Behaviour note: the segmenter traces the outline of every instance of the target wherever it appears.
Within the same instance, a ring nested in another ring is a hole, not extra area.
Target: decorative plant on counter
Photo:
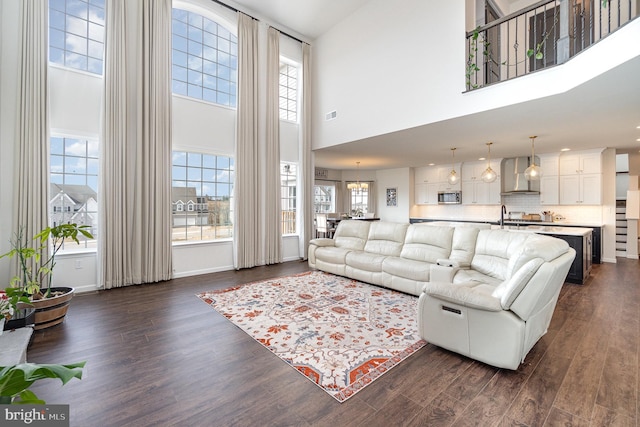
[[[10,241],[12,249],[8,252],[0,256],[0,258],[7,257],[11,258],[17,256],[21,274],[11,278],[10,284],[13,288],[20,289],[34,300],[50,297],[54,268],[56,263],[55,258],[57,253],[62,247],[65,241],[69,239],[79,244],[78,233],[89,239],[93,239],[93,235],[88,230],[89,226],[70,223],[45,228],[33,237],[33,241],[38,243],[37,247],[28,246],[22,229],[16,233],[14,239]],[[41,260],[41,251],[46,248],[51,237],[51,243],[50,254],[46,260]],[[35,262],[32,268],[32,258]]]
[[[81,362],[67,365],[53,364],[44,364],[24,363],[12,366],[0,367],[0,404],[45,404],[46,402],[38,398],[29,388],[37,380],[48,378],[57,378],[61,380],[64,385],[73,378],[82,379],[82,370],[86,362]]]

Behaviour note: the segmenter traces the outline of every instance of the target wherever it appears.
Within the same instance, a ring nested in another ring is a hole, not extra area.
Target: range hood
[[[501,195],[505,196],[522,194],[529,195],[535,195],[540,194],[540,185],[539,181],[530,181],[526,180],[524,173],[527,168],[530,164],[530,157],[523,156],[525,157],[507,158],[503,159],[501,166],[502,190]],[[535,163],[539,165],[539,160],[537,156],[536,157]]]

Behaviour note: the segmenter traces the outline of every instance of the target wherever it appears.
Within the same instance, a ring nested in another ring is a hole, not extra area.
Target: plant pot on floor
[[[51,287],[51,297],[38,300],[33,300],[30,307],[35,308],[35,314],[34,329],[39,330],[51,327],[62,323],[65,317],[75,290],[74,288],[66,287]]]

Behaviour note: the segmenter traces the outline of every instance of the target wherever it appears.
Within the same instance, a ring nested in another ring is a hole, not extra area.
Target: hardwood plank
[[[34,333],[27,360],[42,363],[65,363],[88,360],[83,380],[74,380],[61,388],[58,380],[36,382],[33,391],[50,403],[70,403],[71,425],[132,426],[182,425],[197,426],[222,425],[301,426],[439,425],[554,425],[637,426],[637,408],[640,403],[638,369],[640,338],[640,289],[637,285],[640,261],[619,258],[618,263],[594,265],[593,276],[585,285],[564,285],[549,330],[534,347],[517,371],[500,370],[428,344],[346,402],[339,403],[196,297],[195,293],[308,271],[307,263],[296,261],[265,267],[182,278],[156,285],[146,285],[75,295],[64,324]]]

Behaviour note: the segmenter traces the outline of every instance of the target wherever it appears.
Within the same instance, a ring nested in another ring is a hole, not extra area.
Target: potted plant
[[[86,362],[80,362],[73,364],[66,365],[54,364],[42,364],[24,363],[12,366],[0,367],[0,404],[45,404],[46,402],[38,398],[29,388],[36,380],[48,378],[57,378],[61,380],[64,385],[73,378],[82,379],[82,369]]]
[[[73,241],[79,244],[78,234],[93,239],[92,234],[87,230],[90,226],[68,223],[45,228],[33,237],[32,241],[36,243],[36,248],[29,245],[21,229],[10,242],[12,249],[0,257],[18,258],[19,274],[11,279],[10,285],[24,296],[28,297],[31,305],[35,308],[35,329],[42,329],[59,324],[63,321],[74,293],[74,288],[68,287],[52,287],[53,272],[56,264],[56,255],[65,242]],[[48,257],[42,258],[41,254],[50,242]]]

